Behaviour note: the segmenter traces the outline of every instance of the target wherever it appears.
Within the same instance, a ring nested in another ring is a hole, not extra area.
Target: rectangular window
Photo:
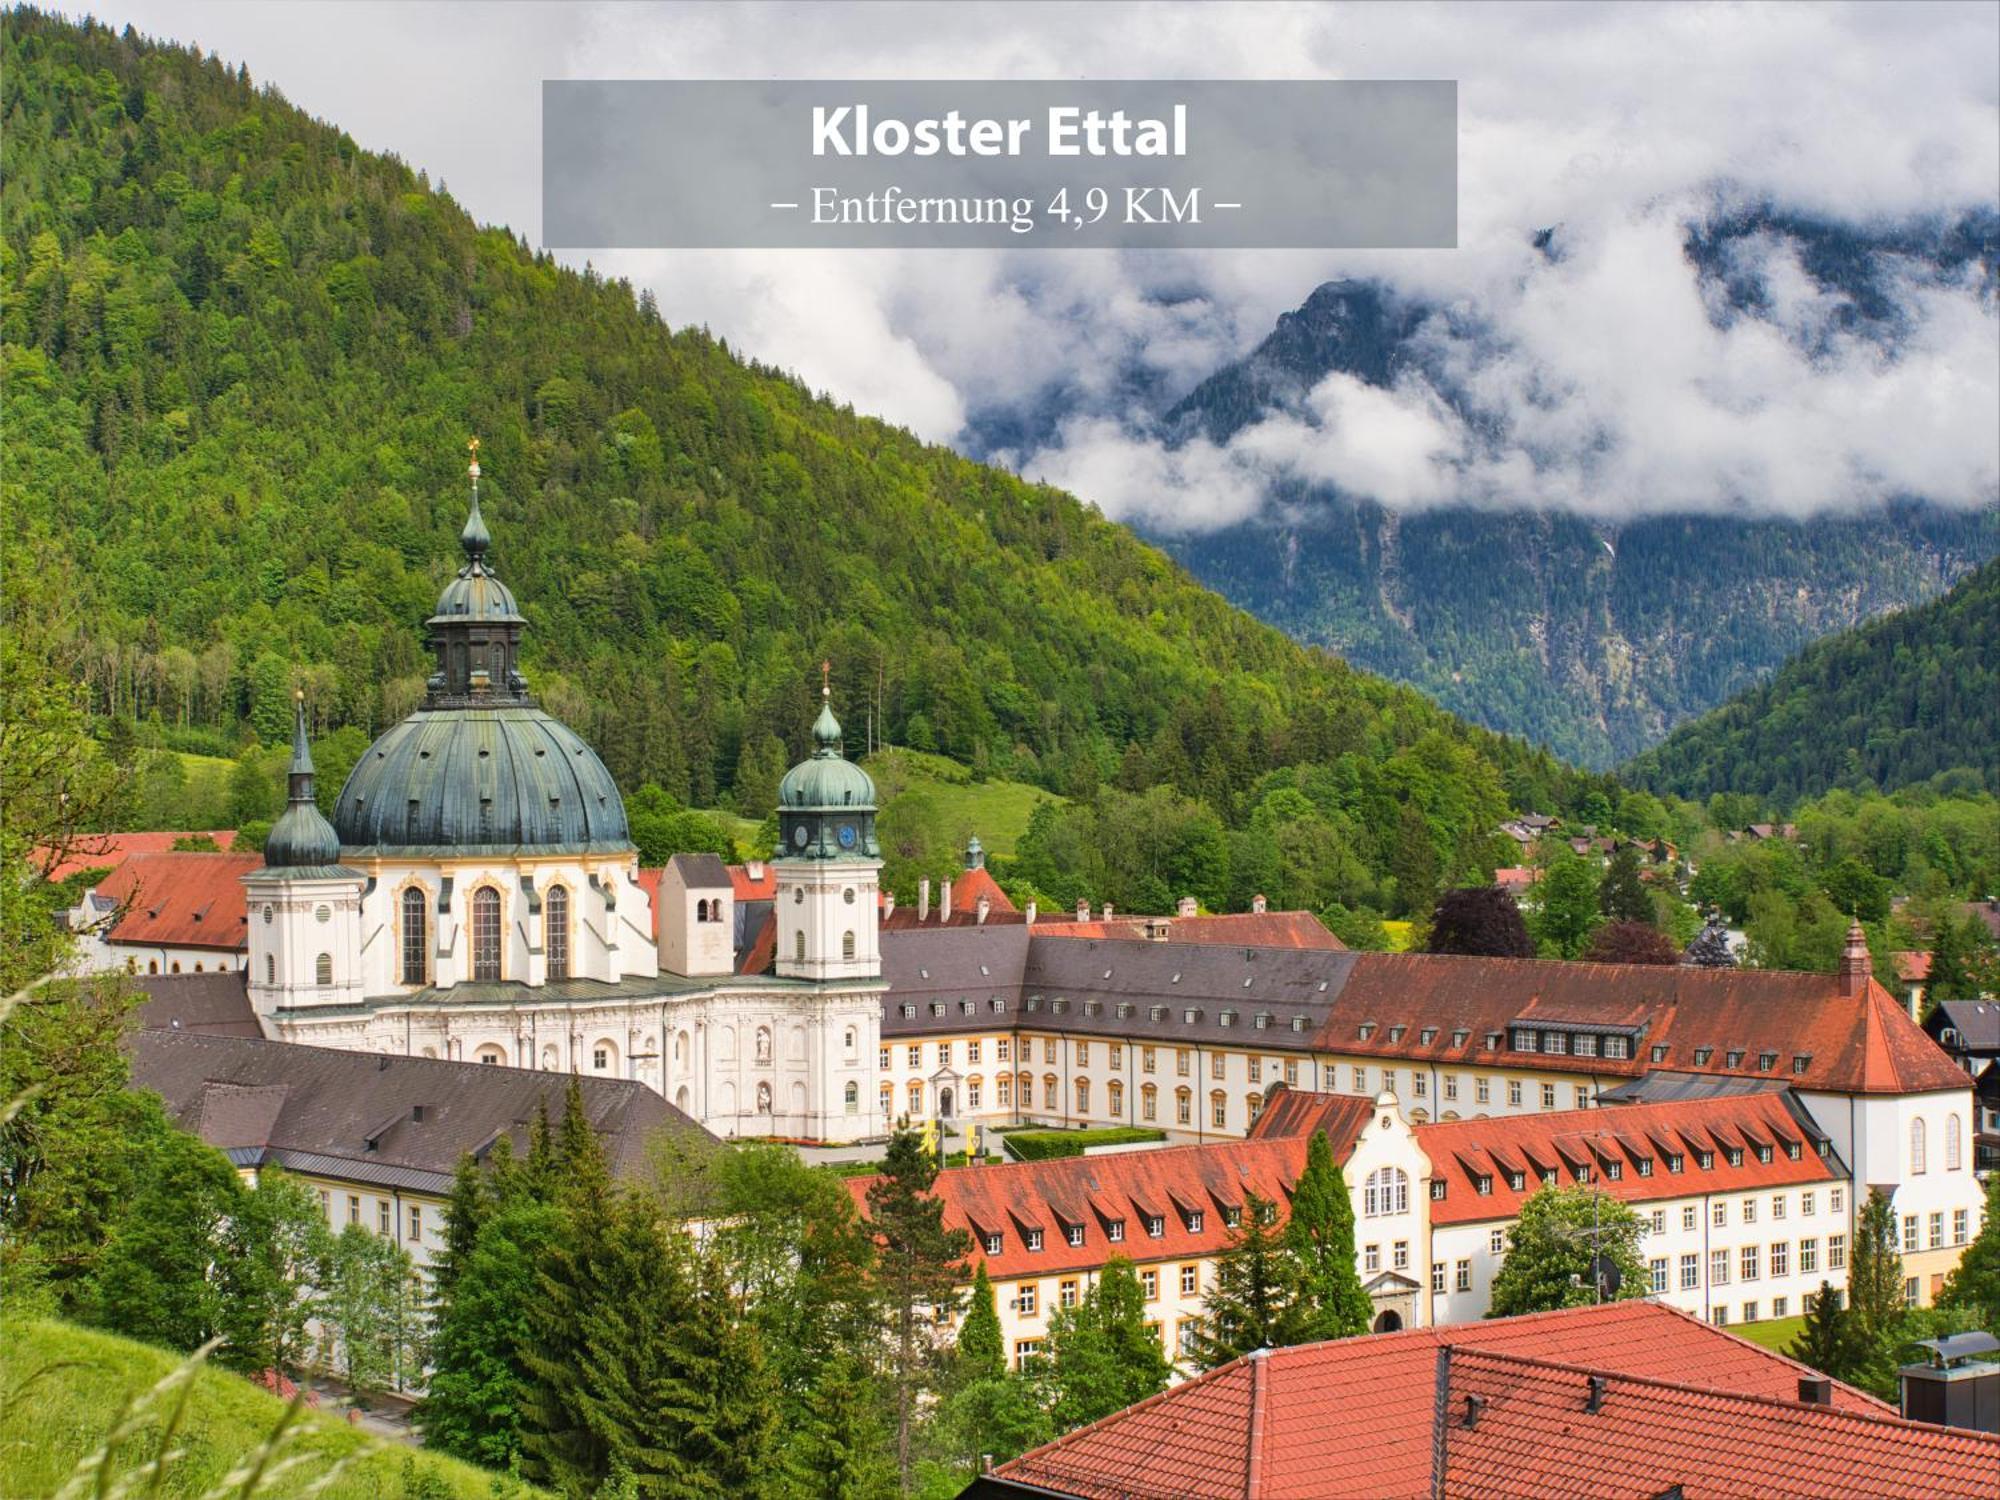
[[[1089,1043],[1085,1040],[1080,1040],[1075,1043],[1075,1061],[1080,1066],[1087,1066],[1089,1062]]]
[[[1149,1237],[1158,1239],[1164,1235],[1164,1218],[1160,1216],[1148,1216],[1146,1220],[1146,1228]]]
[[[1059,1308],[1070,1309],[1076,1306],[1078,1298],[1078,1284],[1077,1279],[1063,1279],[1059,1284]]]
[[[1574,1107],[1580,1109],[1588,1107],[1590,1103],[1590,1095],[1588,1086],[1579,1085],[1574,1088]]]
[[[411,1242],[421,1243],[423,1235],[421,1206],[412,1204],[408,1209],[408,1237]]]
[[[1355,1066],[1352,1070],[1352,1087],[1354,1092],[1364,1094],[1368,1092],[1367,1085],[1367,1069],[1362,1066]]]
[[[1568,1051],[1567,1039],[1564,1033],[1543,1033],[1543,1051],[1552,1055],[1562,1055]]]
[[[1841,1214],[1844,1210],[1844,1190],[1840,1188],[1830,1189],[1829,1211],[1834,1214]]]
[[[1597,1039],[1594,1035],[1582,1034],[1574,1038],[1573,1054],[1580,1057],[1593,1057],[1597,1055]]]
[[[1913,1276],[1906,1278],[1904,1286],[1904,1299],[1906,1306],[1916,1307],[1920,1295],[1919,1278]]]
[[[1186,1049],[1177,1049],[1176,1058],[1176,1071],[1178,1076],[1186,1077],[1191,1075],[1191,1053]]]
[[[1010,1061],[1011,1045],[1010,1039],[1002,1038],[996,1040],[996,1061],[1004,1063]]]
[[[1469,1259],[1461,1259],[1456,1262],[1455,1271],[1455,1289],[1460,1292],[1465,1292],[1471,1290],[1471,1263]]]
[[[1056,1060],[1056,1042],[1053,1037],[1043,1038],[1043,1055],[1045,1064],[1054,1064]]]
[[[1789,1315],[1789,1297],[1779,1296],[1772,1299],[1772,1319],[1783,1319]]]
[[[949,1040],[937,1044],[937,1060],[940,1067],[950,1067],[952,1063],[952,1051],[953,1045]]]
[[[385,1236],[389,1235],[392,1231],[392,1216],[390,1203],[386,1200],[378,1200],[378,1233]]]
[[[1843,1270],[1846,1265],[1845,1234],[1829,1235],[1827,1242],[1827,1270]]]
[[[1478,1103],[1490,1103],[1490,1079],[1480,1075],[1475,1081],[1475,1098]]]
[[[1726,1249],[1712,1251],[1710,1259],[1710,1285],[1724,1285],[1730,1281],[1730,1263],[1729,1254]]]
[[[1752,1323],[1758,1320],[1759,1303],[1753,1300],[1743,1303],[1743,1322]]]
[[[1262,1083],[1262,1058],[1253,1056],[1247,1059],[1248,1081],[1254,1083]],[[1216,1066],[1213,1076],[1218,1079],[1224,1078],[1223,1058],[1219,1055],[1215,1058]]]
[[[1505,1250],[1505,1231],[1501,1229],[1495,1229],[1490,1232],[1489,1239],[1489,1253],[1496,1257],[1501,1256]]]
[[[1022,1339],[1015,1342],[1015,1364],[1017,1369],[1024,1368],[1032,1361],[1039,1358],[1045,1351],[1045,1341],[1038,1339]]]
[[[348,1199],[348,1223],[358,1225],[361,1221],[361,1198],[357,1195],[349,1194]]]
[[[1669,1261],[1665,1258],[1655,1258],[1650,1261],[1650,1289],[1653,1294],[1667,1293],[1669,1280]]]
[[[1444,1098],[1448,1101],[1456,1101],[1458,1097],[1458,1089],[1459,1081],[1457,1075],[1445,1075],[1443,1082],[1443,1090]]]
[[[1521,1106],[1523,1097],[1521,1080],[1509,1080],[1507,1089],[1508,1097],[1507,1103],[1511,1106]]]
[[[1394,1243],[1392,1254],[1392,1269],[1400,1271],[1408,1269],[1410,1259],[1408,1242],[1399,1240]]]
[[[1782,1220],[1786,1218],[1787,1208],[1787,1201],[1784,1194],[1774,1194],[1771,1203],[1771,1219],[1776,1220]]]
[[[1085,1231],[1083,1225],[1068,1225],[1066,1229],[1067,1244],[1072,1247],[1081,1247],[1085,1241]]]
[[[1725,1227],[1727,1223],[1727,1207],[1724,1201],[1716,1201],[1712,1204],[1711,1217],[1711,1223],[1713,1227]]]
[[[1960,1208],[1953,1211],[1953,1231],[1952,1244],[1961,1246],[1967,1242],[1969,1225],[1968,1209]]]
[[[1141,1056],[1141,1071],[1150,1075],[1155,1072],[1156,1064],[1156,1049],[1151,1046],[1142,1047]]]
[[[1445,1293],[1446,1287],[1446,1267],[1444,1262],[1433,1262],[1431,1269],[1431,1290],[1434,1295],[1441,1295]]]
[[[1754,1224],[1757,1220],[1757,1202],[1755,1198],[1747,1197],[1743,1199],[1741,1219],[1744,1224]]]
[[[1902,1249],[1906,1252],[1914,1252],[1919,1248],[1918,1239],[1918,1219],[1915,1214],[1904,1215],[1902,1227]]]
[[[913,1044],[907,1047],[906,1065],[912,1068],[920,1068],[922,1064],[922,1051],[921,1044]]]
[[[1943,1228],[1944,1220],[1942,1210],[1928,1214],[1928,1247],[1933,1249],[1942,1247],[1944,1243],[1944,1233]]]
[[[1693,1231],[1697,1226],[1697,1209],[1692,1205],[1685,1205],[1682,1211],[1682,1227],[1684,1231]]]
[[[322,1188],[317,1191],[322,1216],[331,1221],[331,1195],[328,1189]]]
[[[1146,1268],[1139,1273],[1144,1299],[1148,1301],[1157,1300],[1159,1292],[1159,1274],[1156,1268]]]
[[[892,1067],[890,1047],[885,1046],[878,1049],[878,1067],[885,1072]]]
[[[1380,1255],[1379,1244],[1370,1244],[1364,1247],[1363,1256],[1363,1268],[1365,1272],[1374,1273],[1380,1270]]]
[[[1790,1275],[1790,1244],[1786,1242],[1773,1242],[1769,1250],[1769,1273],[1774,1278],[1781,1278]]]
[[[1112,1243],[1121,1243],[1125,1236],[1125,1222],[1122,1218],[1108,1221],[1107,1226],[1107,1239]]]
[[[1541,1107],[1546,1110],[1556,1108],[1556,1091],[1554,1085],[1545,1083],[1541,1087]]]
[[[1799,1241],[1798,1252],[1799,1270],[1802,1275],[1816,1273],[1818,1268],[1818,1238],[1804,1238]]]
[[[1753,1245],[1745,1245],[1740,1248],[1740,1279],[1747,1282],[1757,1279],[1760,1256],[1759,1246]]]
[[[1711,1322],[1716,1326],[1727,1326],[1729,1319],[1727,1307],[1718,1305],[1711,1310]]]
[[[1666,1213],[1664,1209],[1654,1209],[1650,1215],[1650,1231],[1655,1234],[1664,1234],[1666,1230]]]
[[[1384,1068],[1382,1074],[1382,1092],[1396,1093],[1397,1081],[1396,1069]]]
[[[1018,1289],[1017,1298],[1017,1310],[1023,1316],[1033,1317],[1038,1313],[1038,1288],[1036,1283],[1021,1283]]]
[[[1679,1285],[1681,1290],[1691,1290],[1697,1288],[1699,1281],[1699,1257],[1693,1253],[1685,1253],[1680,1256],[1679,1267]]]
[[[1043,1230],[1036,1228],[1026,1231],[1026,1250],[1037,1253],[1043,1249]]]
[[[1123,1054],[1124,1050],[1123,1045],[1114,1043],[1109,1046],[1109,1066],[1115,1070],[1122,1068],[1124,1064]]]
[[[982,1060],[982,1042],[977,1039],[967,1041],[967,1064],[979,1064]]]
[[[1226,1128],[1227,1106],[1226,1095],[1217,1090],[1211,1097],[1212,1124],[1218,1128]]]
[[[1003,1236],[998,1233],[992,1233],[984,1236],[983,1242],[985,1255],[996,1256],[1002,1252]]]
[[[1289,1086],[1296,1086],[1298,1082],[1298,1062],[1294,1059],[1286,1059],[1283,1064],[1283,1076],[1285,1083]]]
[[[1816,1194],[1810,1190],[1801,1193],[1800,1202],[1800,1214],[1805,1217],[1814,1216],[1816,1204]]]
[[[1532,1053],[1538,1050],[1538,1033],[1530,1029],[1518,1028],[1512,1033],[1513,1050]]]
[[[1185,1265],[1180,1268],[1179,1277],[1180,1292],[1184,1296],[1193,1296],[1199,1293],[1199,1267],[1195,1265]]]

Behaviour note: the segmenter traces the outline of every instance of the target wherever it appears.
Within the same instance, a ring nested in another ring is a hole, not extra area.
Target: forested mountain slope
[[[1170,784],[1237,827],[1265,772],[1348,761],[1339,792],[1363,830],[1416,801],[1445,861],[1477,845],[1496,802],[1556,806],[1578,794],[1573,776],[1545,756],[1458,722],[1426,700],[1296,644],[1196,585],[1171,561],[1062,493],[1026,484],[812,395],[696,331],[672,332],[627,286],[564,270],[502,229],[482,228],[409,166],[365,151],[215,58],[21,11],[8,16],[3,83],[8,573],[17,613],[91,690],[94,710],[182,748],[234,753],[247,733],[279,738],[296,662],[321,725],[377,728],[416,701],[427,666],[420,626],[457,557],[467,435],[479,434],[494,563],[524,603],[530,686],[598,745],[621,783],[762,811],[785,759],[802,751],[825,655],[854,748],[869,718],[893,740],[1081,797],[1103,783]],[[1362,848],[1368,866],[1387,870],[1386,848]]]
[[[1333,648],[1361,667],[1419,686],[1449,709],[1501,731],[1526,735],[1583,764],[1609,765],[1658,742],[1674,725],[1723,703],[1815,638],[1933,597],[2000,549],[2000,512],[1954,512],[1912,501],[1869,514],[1796,520],[1738,515],[1667,515],[1619,523],[1548,511],[1453,505],[1402,513],[1329,490],[1295,485],[1270,495],[1262,515],[1217,531],[1157,538],[1201,580],[1303,640]],[[1165,433],[1223,443],[1258,420],[1298,411],[1317,382],[1337,372],[1386,389],[1403,371],[1418,370],[1449,398],[1450,373],[1432,368],[1421,329],[1432,319],[1455,318],[1477,339],[1477,311],[1415,303],[1374,282],[1322,285],[1247,357],[1212,374],[1163,416]],[[1867,235],[1845,228],[1754,212],[1691,235],[1684,250],[1694,274],[1717,282],[1716,299],[1754,299],[1758,289],[1727,283],[1733,247],[1763,235],[1795,245],[1803,269],[1832,302],[1844,299],[1855,320],[1893,326],[1894,312],[1877,284],[1891,262],[1947,276],[1991,261],[2000,221],[1983,213],[1917,233]]]
[[[1721,791],[1747,794],[1781,805],[1834,788],[1891,790],[1948,772],[1963,772],[1988,791],[2000,791],[2000,560],[1978,569],[1939,600],[1816,643],[1780,667],[1769,681],[1681,729],[1625,768],[1630,779],[1655,790],[1694,798]]]

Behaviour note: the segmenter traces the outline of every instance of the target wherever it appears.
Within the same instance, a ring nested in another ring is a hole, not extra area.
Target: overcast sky
[[[938,441],[963,440],[966,417],[1063,389],[1073,415],[1045,447],[1004,457],[1121,515],[1171,526],[1215,525],[1254,511],[1275,476],[1321,481],[1401,507],[1452,501],[1566,506],[1611,518],[1659,509],[1818,511],[1918,493],[1955,506],[1994,503],[2000,482],[2000,325],[1991,283],[1890,273],[1905,326],[1894,352],[1829,332],[1836,309],[1778,239],[1744,248],[1772,295],[1769,316],[1721,325],[1680,250],[1686,225],[1731,204],[1762,201],[1852,223],[1899,222],[2000,203],[2000,5],[1048,5],[251,4],[193,0],[102,0],[93,13],[239,60],[295,103],[427,171],[479,217],[539,238],[541,80],[589,77],[1451,77],[1461,84],[1460,248],[1426,252],[619,252],[592,257],[601,268],[653,288],[670,322],[705,324],[757,358],[792,368],[814,386]],[[1428,349],[1474,410],[1470,423],[1418,376],[1384,392],[1333,376],[1300,411],[1258,424],[1224,447],[1164,448],[1120,402],[1120,378],[1136,366],[1179,390],[1251,347],[1322,280],[1376,275],[1402,291],[1477,316],[1476,341],[1434,331]],[[1565,256],[1553,266],[1529,247],[1532,231],[1560,225]]]

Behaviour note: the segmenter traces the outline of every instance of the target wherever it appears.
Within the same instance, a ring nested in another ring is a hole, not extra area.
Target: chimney
[[[941,890],[939,908],[939,919],[941,924],[949,922],[952,908],[952,882],[947,879],[940,882]]]
[[[1147,939],[1156,942],[1168,942],[1170,935],[1170,921],[1164,917],[1151,917],[1145,922],[1144,932]]]
[[[1025,908],[1025,924],[1031,926],[1035,923],[1037,916],[1037,903],[1033,900],[1029,900]]]
[[[1111,903],[1107,902],[1102,906],[1102,919],[1108,922],[1113,918],[1114,913],[1114,909]]]
[[[1842,995],[1857,999],[1866,994],[1872,969],[1865,933],[1858,920],[1851,923],[1840,963],[1839,973]]]
[[[1831,1404],[1832,1380],[1825,1375],[1801,1376],[1798,1381],[1798,1399],[1801,1403],[1826,1406]]]
[[[745,871],[747,878],[754,883],[763,881],[765,866],[763,860],[753,859],[746,862]]]
[[[1251,908],[1252,914],[1265,914],[1267,907],[1267,899],[1264,894],[1260,893],[1252,897]]]
[[[920,880],[919,886],[918,909],[918,922],[922,923],[928,921],[930,909],[930,893],[931,883],[929,877],[925,877]]]
[[[1197,916],[1198,906],[1197,899],[1192,896],[1184,896],[1177,902],[1177,915],[1184,918]]]
[[[1090,914],[1090,909],[1087,900],[1079,899],[1076,910],[1076,922],[1081,923],[1088,923]]]
[[[987,920],[991,906],[990,899],[982,894],[977,900],[975,909],[976,925],[984,925]]]
[[[881,921],[885,924],[893,914],[896,904],[896,898],[893,892],[885,891],[882,895],[880,914]]]

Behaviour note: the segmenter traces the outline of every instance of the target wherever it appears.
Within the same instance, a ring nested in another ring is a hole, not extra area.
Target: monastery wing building
[[[880,889],[873,781],[846,757],[830,700],[812,728],[813,752],[781,781],[778,850],[738,868],[702,854],[641,870],[616,784],[589,745],[535,703],[517,666],[526,621],[489,560],[475,465],[462,564],[428,622],[436,663],[423,704],[369,747],[341,790],[331,823],[317,812],[301,708],[287,806],[259,863],[240,875],[241,912],[208,911],[203,927],[248,934],[241,981],[264,1035],[313,1045],[638,1080],[714,1133],[842,1143],[884,1137],[896,1121],[1155,1126],[1175,1145],[1248,1138],[1276,1087],[1369,1100],[1413,1129],[1788,1090],[1816,1156],[1839,1170],[1814,1200],[1852,1212],[1874,1187],[1894,1200],[1911,1296],[1928,1301],[1979,1221],[1971,1081],[1875,980],[1858,926],[1834,975],[1348,952],[1308,913],[1130,915],[1017,911],[970,842],[961,874],[903,908]],[[1480,1192],[1447,1178],[1482,1160],[1506,1183],[1518,1142],[1465,1125],[1439,1169],[1411,1171],[1419,1194]],[[1392,1237],[1384,1270],[1439,1298],[1452,1301],[1487,1274],[1478,1258],[1409,1247],[1409,1266],[1396,1265]],[[175,914],[171,890],[146,896],[158,922]]]

